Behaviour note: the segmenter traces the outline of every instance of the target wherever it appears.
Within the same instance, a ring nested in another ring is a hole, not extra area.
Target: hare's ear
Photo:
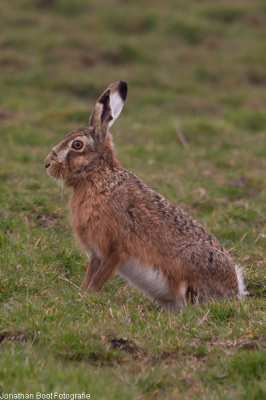
[[[118,81],[110,85],[102,94],[96,103],[96,104],[89,121],[89,126],[91,129],[95,141],[100,142],[106,139],[108,135],[108,131],[111,126],[120,114],[124,105],[126,99],[127,93],[127,83],[122,81]]]

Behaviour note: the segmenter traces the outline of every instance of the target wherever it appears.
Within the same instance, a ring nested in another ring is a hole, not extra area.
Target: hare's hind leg
[[[188,246],[178,255],[183,262],[189,275],[190,286],[196,303],[200,303],[204,300],[208,300],[219,299],[224,297],[233,298],[238,296],[239,292],[239,287],[237,274],[232,259],[226,251],[215,248],[205,244],[197,244]]]

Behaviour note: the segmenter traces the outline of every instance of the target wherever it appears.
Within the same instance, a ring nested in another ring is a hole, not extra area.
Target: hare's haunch
[[[49,174],[56,178],[65,180],[66,185],[73,187],[73,193],[69,203],[72,227],[78,240],[86,252],[92,254],[81,287],[97,291],[116,273],[125,279],[131,284],[154,299],[156,304],[170,310],[184,307],[189,299],[195,302],[199,302],[205,299],[215,299],[224,297],[241,299],[245,293],[241,269],[235,266],[230,256],[217,239],[200,224],[194,220],[177,205],[165,199],[162,195],[146,186],[137,176],[121,167],[114,154],[112,137],[108,130],[122,110],[127,94],[127,84],[121,80],[109,86],[97,101],[87,127],[68,133],[60,143],[54,147],[45,160],[45,166]]]

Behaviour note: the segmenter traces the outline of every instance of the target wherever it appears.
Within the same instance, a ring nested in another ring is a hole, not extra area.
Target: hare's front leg
[[[93,277],[96,273],[101,263],[101,259],[100,259],[96,256],[93,254],[92,254],[84,276],[83,280],[79,289],[86,290],[89,288],[91,281]]]
[[[81,288],[90,289],[96,292],[100,290],[107,281],[113,276],[120,261],[117,255],[113,253],[101,261],[94,257],[89,264],[82,283]]]

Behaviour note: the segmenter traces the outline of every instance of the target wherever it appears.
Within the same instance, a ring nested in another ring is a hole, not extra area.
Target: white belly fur
[[[132,259],[121,263],[118,267],[117,271],[118,275],[125,279],[130,284],[154,299],[163,304],[165,303],[172,302],[174,300],[172,295],[167,277],[164,277],[159,271],[155,271],[153,267],[142,266],[137,259]]]

